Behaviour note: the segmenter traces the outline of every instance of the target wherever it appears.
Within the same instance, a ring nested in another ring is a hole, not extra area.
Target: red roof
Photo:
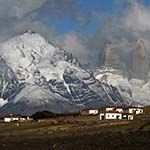
[[[6,115],[0,115],[0,119],[7,118],[21,118],[22,116],[18,114],[8,114]]]

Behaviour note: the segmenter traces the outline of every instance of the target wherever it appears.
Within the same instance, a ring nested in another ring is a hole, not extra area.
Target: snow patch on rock
[[[8,100],[4,100],[3,98],[0,98],[0,107],[1,107],[8,103]]]
[[[123,96],[131,100],[135,101],[144,105],[150,105],[150,81],[146,82],[143,80],[138,79],[134,79],[134,78],[130,80],[124,75],[124,73],[119,70],[111,68],[104,67],[103,69],[99,69],[95,72],[95,76],[99,81],[104,82],[110,85],[117,87],[117,88],[121,94]]]

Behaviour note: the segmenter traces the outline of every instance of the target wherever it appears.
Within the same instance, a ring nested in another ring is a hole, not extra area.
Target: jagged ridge
[[[82,68],[78,60],[70,53],[64,50],[59,49],[48,42],[42,37],[38,33],[28,32],[18,36],[17,36],[0,45],[0,54],[5,60],[8,65],[12,70],[15,75],[20,88],[19,91],[13,99],[9,100],[7,104],[0,109],[1,112],[10,112],[17,113],[24,112],[22,113],[34,112],[30,110],[44,109],[51,109],[50,112],[69,112],[77,110],[84,107],[98,107],[110,104],[113,105],[118,105],[127,104],[126,100],[122,98],[117,89],[112,86],[103,83],[96,80],[92,72],[89,72]],[[40,90],[41,95],[37,94],[36,90]],[[32,89],[35,87],[36,91]],[[21,106],[25,105],[26,107]]]

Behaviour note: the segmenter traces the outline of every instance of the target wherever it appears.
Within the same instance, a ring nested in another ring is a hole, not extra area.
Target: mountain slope
[[[136,43],[132,51],[130,52],[131,56],[131,60],[127,60],[130,62],[128,64],[127,61],[125,66],[129,66],[125,70],[122,64],[122,59],[119,55],[111,46],[112,45],[106,45],[106,47],[103,51],[102,61],[103,60],[105,60],[101,65],[95,72],[94,74],[95,78],[102,82],[115,86],[121,95],[121,96],[126,98],[127,100],[128,98],[129,103],[139,103],[143,105],[150,105],[150,80],[149,75],[150,71],[149,64],[149,55],[148,51],[147,51],[143,40],[139,39]]]
[[[75,112],[79,110],[79,107],[76,106],[71,103],[70,103],[58,95],[55,95],[51,92],[42,88],[35,86],[28,85],[28,86],[17,95],[15,100],[14,101],[10,101],[7,105],[4,105],[1,109],[1,113],[19,113],[28,115],[32,114],[37,111],[48,110],[50,110],[55,113],[62,113]]]
[[[19,88],[18,93],[15,93],[15,97],[10,98],[7,104],[0,108],[0,112],[26,113],[30,113],[34,111],[45,109],[55,113],[76,111],[81,108],[88,107],[98,107],[106,105],[121,105],[128,104],[127,99],[122,98],[116,88],[105,83],[101,83],[100,81],[96,80],[92,72],[87,71],[80,65],[79,61],[68,52],[64,50],[57,48],[47,41],[37,33],[29,31],[21,35],[17,36],[10,39],[6,42],[0,45],[0,53],[1,57],[5,60],[7,64],[11,69],[14,74],[17,84]],[[3,97],[6,99],[9,97]]]
[[[18,80],[15,74],[12,70],[6,63],[4,59],[0,57],[0,97],[3,99],[10,99],[14,97],[19,91],[20,87]]]
[[[102,82],[104,82],[110,85],[116,86],[118,90],[121,95],[127,99],[128,99],[130,103],[135,102],[138,104],[146,105],[150,105],[150,87],[150,83],[149,81],[145,82],[144,80],[134,78],[130,79],[126,76],[125,75],[121,70],[119,70],[112,68],[105,67],[102,69],[98,69],[95,73],[95,77]]]

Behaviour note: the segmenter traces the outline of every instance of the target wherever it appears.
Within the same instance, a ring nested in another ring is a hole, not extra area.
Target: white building
[[[101,110],[105,111],[108,112],[106,111],[111,111],[124,112],[124,108],[120,106],[109,106],[101,108]]]
[[[109,120],[121,120],[122,118],[122,113],[121,112],[109,111],[107,112],[101,112],[99,115],[99,119],[102,120],[106,120],[104,119]]]
[[[90,115],[97,115],[99,111],[98,109],[88,108],[87,108],[83,110],[82,109],[81,114],[85,115],[83,114]]]
[[[91,115],[95,115],[98,114],[98,109],[92,109],[90,110],[89,111],[90,116]]]
[[[117,107],[116,106],[115,111],[122,113],[124,112],[124,108],[122,107]]]
[[[101,120],[105,120],[103,119],[110,120],[114,120],[112,119],[119,120],[123,119],[128,120],[132,120],[134,119],[134,115],[142,114],[144,112],[143,107],[135,107],[131,106],[129,107],[125,107],[117,106],[119,107],[113,106],[115,107],[111,106],[106,106],[108,107],[104,107],[100,109],[99,118]]]
[[[105,108],[105,111],[113,111],[114,109],[114,107],[113,106],[109,106]]]
[[[128,120],[133,120],[134,119],[134,115],[132,114],[128,114]]]
[[[20,115],[12,114],[8,114],[10,115],[1,115],[0,118],[0,122],[9,122],[20,121],[24,121],[27,119],[25,118]]]
[[[142,114],[144,111],[142,107],[129,107],[128,110],[129,114],[135,113],[136,114]]]

